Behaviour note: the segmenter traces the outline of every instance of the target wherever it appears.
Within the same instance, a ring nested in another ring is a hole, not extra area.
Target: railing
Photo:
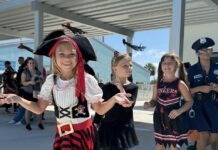
[[[4,76],[0,75],[0,90],[3,86],[3,77]]]
[[[152,99],[153,85],[147,84],[137,84],[139,88],[138,91],[137,101],[150,101],[151,97]]]

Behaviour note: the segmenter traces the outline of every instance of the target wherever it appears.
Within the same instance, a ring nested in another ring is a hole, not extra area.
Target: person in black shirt
[[[19,57],[18,60],[18,62],[20,65],[17,72],[16,81],[18,93],[19,96],[23,96],[22,91],[21,85],[22,87],[21,80],[21,75],[26,65],[25,62],[24,57]],[[20,105],[18,105],[16,109],[17,111],[16,115],[7,123],[12,124],[20,125],[23,122],[25,113],[25,108]]]
[[[11,62],[9,61],[5,61],[5,70],[3,74],[4,91],[4,93],[17,93],[17,89],[16,84],[14,78],[15,73],[17,73],[14,70],[11,66]],[[3,105],[5,106],[5,111],[8,113],[10,113],[9,109],[11,106],[11,104],[7,104]],[[14,109],[16,109],[15,107]]]
[[[132,66],[131,57],[127,54],[119,54],[113,58],[112,63],[112,70],[113,78],[112,82],[107,83],[102,87],[103,93],[103,99],[106,101],[116,94],[120,92],[125,93],[130,93],[132,96],[128,99],[134,103],[130,108],[125,108],[117,104],[114,105],[112,109],[107,112],[103,117],[99,119],[98,113],[94,118],[94,122],[96,126],[99,126],[98,131],[99,141],[99,145],[102,150],[126,150],[138,144],[138,139],[135,132],[133,116],[133,109],[137,97],[138,87],[136,84],[130,82],[128,79],[132,72]]]
[[[19,94],[18,92],[19,96],[22,96],[22,89],[20,88],[21,86],[21,75],[24,69],[25,65],[24,61],[24,57],[19,57],[18,60],[18,62],[20,65],[18,69],[16,78],[17,86],[19,90]]]

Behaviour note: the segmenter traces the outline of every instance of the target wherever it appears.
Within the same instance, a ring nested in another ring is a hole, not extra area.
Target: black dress
[[[162,80],[158,83],[157,90],[157,103],[154,114],[154,135],[156,143],[163,145],[166,147],[172,145],[175,147],[178,145],[181,146],[185,143],[187,144],[187,128],[185,122],[185,116],[181,115],[174,119],[170,119],[168,116],[170,112],[174,109],[176,109],[180,108],[181,94],[178,88],[178,86],[180,81],[181,80],[177,79],[171,82],[165,82]]]
[[[125,108],[118,104],[115,104],[113,108],[106,113],[102,118],[103,119],[99,120],[99,116],[95,117],[97,121],[93,121],[98,124],[100,120],[100,124],[98,131],[100,146],[102,149],[113,150],[119,150],[128,149],[136,145],[138,145],[138,140],[135,131],[133,117],[133,108],[135,103],[129,108]],[[102,87],[103,91],[103,99],[106,101],[116,94],[120,92],[118,88],[113,84],[111,83],[107,83]],[[136,84],[132,83],[123,86],[126,92],[127,93],[131,93],[132,95],[133,96],[128,99],[135,102],[137,97],[138,88]]]

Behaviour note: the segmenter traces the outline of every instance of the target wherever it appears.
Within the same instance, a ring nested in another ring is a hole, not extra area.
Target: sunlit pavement
[[[29,131],[26,130],[24,125],[15,126],[15,125],[8,124],[8,121],[16,114],[14,113],[7,114],[4,110],[4,108],[0,108],[0,150],[15,150],[13,149],[20,150],[51,150],[52,148],[53,139],[55,131],[55,123],[53,111],[53,107],[49,106],[46,111],[45,114],[45,119],[46,119],[43,123],[45,128],[44,130],[40,130],[37,126],[37,122],[33,122],[31,126],[33,130]],[[135,126],[140,143],[139,145],[131,149],[136,150],[154,150],[155,148],[154,144],[153,131],[152,119],[153,115],[153,110],[149,110],[145,111],[142,106],[143,105],[143,101],[138,101],[136,104],[134,111],[135,125]],[[181,149],[185,150],[185,146]]]

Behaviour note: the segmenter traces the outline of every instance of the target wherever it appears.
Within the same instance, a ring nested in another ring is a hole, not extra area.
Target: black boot
[[[10,113],[9,108],[5,108],[5,112]]]
[[[196,149],[197,142],[194,143],[196,144],[188,146],[187,149],[188,150],[197,150],[197,147]]]
[[[32,129],[29,123],[28,125],[27,123],[26,128],[27,130],[31,131]]]
[[[44,126],[40,123],[39,122],[38,127],[42,130],[44,130]]]

